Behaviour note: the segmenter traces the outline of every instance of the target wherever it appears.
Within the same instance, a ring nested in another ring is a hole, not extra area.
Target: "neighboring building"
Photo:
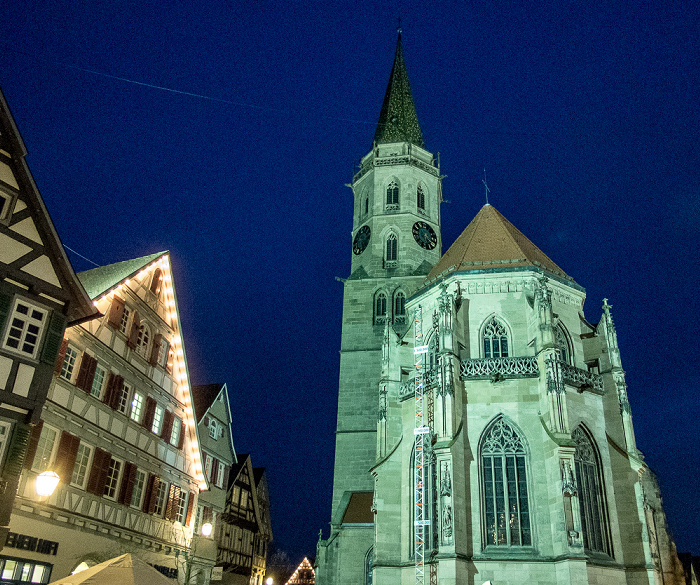
[[[238,462],[232,469],[228,485],[226,506],[218,527],[217,538],[219,550],[217,565],[223,567],[223,583],[234,585],[262,585],[264,580],[269,544],[272,540],[268,487],[263,468],[253,468],[250,456],[246,454],[237,456]]]
[[[42,583],[47,582],[50,568],[52,579],[64,577],[79,567],[89,566],[130,551],[171,577],[198,574],[206,582],[213,562],[207,560],[206,544],[196,546],[192,534],[198,492],[208,487],[202,469],[185,353],[169,255],[165,252],[86,271],[78,276],[103,317],[67,329],[43,412],[32,434],[10,525],[11,534],[4,552],[11,551],[28,570],[44,571]],[[34,479],[39,472],[52,469],[62,480],[52,496],[40,500],[34,490]]]
[[[194,410],[199,430],[200,446],[202,452],[204,473],[210,485],[210,490],[201,494],[198,505],[194,532],[200,531],[202,525],[208,523],[212,524],[212,536],[217,544],[216,550],[212,549],[212,564],[215,564],[215,578],[223,577],[223,570],[220,558],[219,535],[222,530],[220,519],[226,507],[228,483],[231,469],[236,463],[236,456],[231,431],[232,418],[226,384],[213,384],[193,387]]]
[[[30,432],[39,420],[66,325],[78,323],[96,316],[97,312],[75,275],[25,161],[26,149],[4,97],[0,91],[0,551],[5,543],[14,499],[17,490]],[[0,560],[0,575],[9,574],[2,566]]]
[[[314,585],[315,581],[315,573],[312,564],[306,556],[296,569],[285,585]]]
[[[609,305],[604,300],[602,316],[596,325],[583,316],[585,291],[493,207],[485,205],[444,256],[440,257],[440,172],[422,140],[404,64],[400,39],[372,150],[364,159],[352,182],[355,200],[351,273],[345,284],[335,470],[331,534],[318,544],[316,577],[319,584],[383,585],[412,582],[521,584],[602,583],[683,583],[683,572],[667,530],[658,487],[636,446],[620,353]]]

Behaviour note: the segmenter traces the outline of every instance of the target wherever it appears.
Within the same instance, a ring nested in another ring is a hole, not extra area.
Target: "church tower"
[[[426,150],[409,83],[399,31],[394,62],[381,110],[372,148],[362,159],[351,185],[354,199],[350,275],[344,282],[343,320],[340,359],[339,392],[331,529],[328,545],[319,547],[324,557],[318,559],[318,582],[365,583],[365,557],[374,540],[372,502],[374,481],[370,471],[384,447],[386,412],[380,401],[386,392],[386,343],[390,338],[395,342],[408,331],[410,324],[406,311],[406,299],[425,278],[441,254],[440,216],[441,176],[434,155]]]

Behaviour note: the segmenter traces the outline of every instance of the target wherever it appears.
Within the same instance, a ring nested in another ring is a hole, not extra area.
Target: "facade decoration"
[[[370,200],[381,201],[353,224],[353,237],[367,224],[373,233],[396,232],[399,244],[397,266],[385,267],[381,246],[351,256],[351,273],[345,282],[334,483],[330,533],[317,544],[316,581],[323,585],[348,583],[381,585],[415,582],[419,577],[446,584],[485,582],[512,584],[533,581],[543,584],[630,583],[682,583],[683,575],[663,517],[660,493],[636,446],[615,328],[606,300],[598,324],[591,325],[583,315],[585,290],[491,205],[484,205],[444,255],[440,225],[441,175],[419,132],[399,37],[395,59],[373,146],[353,178],[354,193],[374,193]],[[406,292],[405,311],[410,320],[420,313],[427,342],[406,337],[383,354],[382,329],[373,325],[376,290],[395,290],[399,286]],[[427,422],[423,505],[429,517],[426,531],[416,528],[414,471],[415,394],[422,386]],[[393,181],[400,187],[398,209],[386,209],[386,186]],[[425,372],[414,378],[414,352],[425,353]],[[375,424],[379,398],[381,425]]]

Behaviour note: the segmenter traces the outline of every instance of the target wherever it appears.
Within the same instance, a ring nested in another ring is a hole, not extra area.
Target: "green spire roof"
[[[385,95],[374,140],[377,144],[397,142],[409,142],[422,148],[425,147],[414,104],[402,51],[401,34],[399,30],[395,57],[391,75]]]
[[[124,261],[78,273],[77,276],[91,299],[94,299],[117,284],[133,276],[153,261],[167,253],[166,251],[135,259]]]

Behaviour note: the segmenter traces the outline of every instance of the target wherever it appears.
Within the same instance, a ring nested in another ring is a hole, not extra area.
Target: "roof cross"
[[[485,188],[485,193],[486,205],[489,205],[488,196],[490,190],[488,187],[486,180],[486,172],[484,167],[484,178],[482,182],[484,184]]]

